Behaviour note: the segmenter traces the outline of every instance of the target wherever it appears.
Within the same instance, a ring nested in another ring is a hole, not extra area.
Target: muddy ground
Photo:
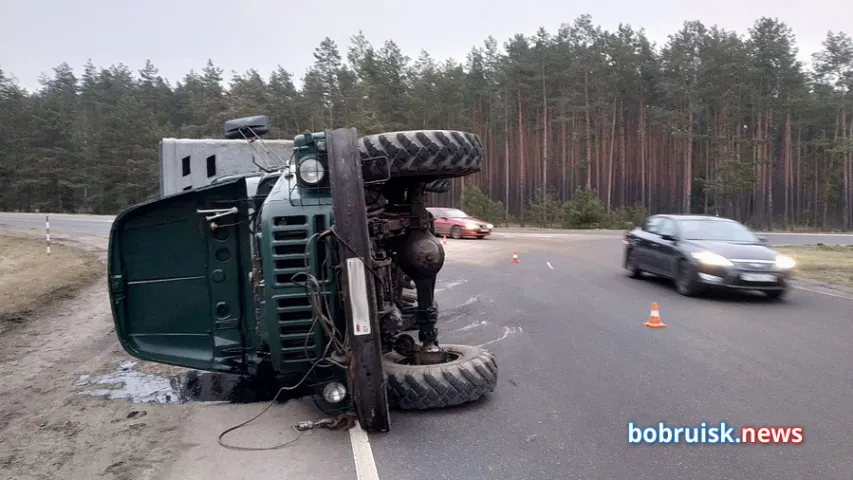
[[[166,409],[79,394],[81,387],[76,384],[81,376],[114,370],[120,362],[129,360],[117,342],[112,325],[104,275],[104,239],[76,239],[76,246],[87,249],[99,259],[96,273],[86,266],[90,259],[77,253],[78,260],[72,259],[73,249],[52,247],[55,271],[44,270],[42,265],[32,265],[26,278],[6,274],[0,282],[14,285],[5,287],[6,293],[16,292],[16,306],[21,307],[19,299],[23,281],[33,291],[51,290],[45,286],[33,285],[41,279],[74,271],[79,277],[77,282],[65,282],[73,289],[79,288],[79,295],[52,291],[41,299],[40,306],[27,305],[13,323],[7,321],[0,336],[0,419],[0,469],[3,479],[151,479],[159,464],[173,454],[180,441],[178,427],[188,410],[181,405]],[[28,231],[11,232],[21,236],[32,236]],[[70,270],[57,263],[69,264],[77,270]],[[22,256],[15,256],[17,263],[26,259]],[[16,254],[27,250],[19,246]]]

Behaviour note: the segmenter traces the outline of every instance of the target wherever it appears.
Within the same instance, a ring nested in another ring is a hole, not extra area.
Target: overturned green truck
[[[304,388],[328,411],[353,411],[366,431],[388,431],[390,424],[389,408],[410,409],[438,408],[474,401],[494,390],[499,372],[493,353],[482,348],[438,342],[438,305],[434,298],[436,277],[446,261],[443,246],[433,233],[433,220],[425,209],[426,192],[447,190],[450,180],[480,171],[484,161],[483,145],[476,135],[460,131],[433,130],[395,132],[359,137],[353,128],[296,135],[291,159],[278,159],[275,168],[259,167],[260,172],[218,179],[209,185],[136,205],[117,215],[109,238],[108,285],[116,333],[125,351],[138,359],[201,370],[274,380],[288,389]],[[225,122],[225,138],[243,138],[263,154],[263,136],[269,129],[269,117],[261,115]],[[253,177],[251,196],[247,188],[246,177]]]

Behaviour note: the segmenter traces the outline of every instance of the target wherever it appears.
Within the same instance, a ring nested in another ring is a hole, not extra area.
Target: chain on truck
[[[437,326],[436,278],[445,263],[445,252],[425,206],[427,192],[447,191],[452,179],[481,171],[485,153],[479,137],[468,132],[435,130],[393,132],[359,137],[354,128],[299,134],[293,140],[292,157],[285,161],[266,146],[261,138],[269,129],[269,117],[261,115],[225,122],[225,138],[246,140],[268,163],[257,173],[230,175],[201,186],[133,206],[117,216],[110,233],[108,267],[109,292],[116,333],[125,351],[142,360],[200,370],[253,377],[297,396],[311,395],[326,415],[352,415],[366,431],[389,431],[391,409],[433,409],[474,401],[494,390],[497,380],[497,365],[492,352],[475,346],[441,343]],[[254,179],[250,195],[246,178]]]

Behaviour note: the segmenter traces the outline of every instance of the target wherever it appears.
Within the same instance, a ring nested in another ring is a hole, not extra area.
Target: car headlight
[[[793,268],[796,264],[795,260],[789,256],[783,255],[777,255],[775,260],[775,264],[776,268],[781,269],[789,269]]]
[[[489,223],[488,222],[487,227],[488,229],[492,229],[494,228],[493,224]]]
[[[720,255],[710,252],[705,251],[701,252],[696,252],[691,255],[700,262],[706,265],[714,266],[727,267],[733,266],[733,263],[726,258]]]
[[[476,230],[478,227],[479,226],[475,223],[468,222],[470,223],[466,223],[465,228],[469,230]]]
[[[297,170],[300,179],[305,183],[311,185],[316,185],[325,177],[325,169],[321,163],[315,158],[306,158],[300,162]]]

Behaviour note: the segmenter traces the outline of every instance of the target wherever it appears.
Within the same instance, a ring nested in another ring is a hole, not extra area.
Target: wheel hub
[[[416,363],[420,365],[433,365],[447,362],[449,356],[447,351],[434,344],[424,344],[416,354]]]

